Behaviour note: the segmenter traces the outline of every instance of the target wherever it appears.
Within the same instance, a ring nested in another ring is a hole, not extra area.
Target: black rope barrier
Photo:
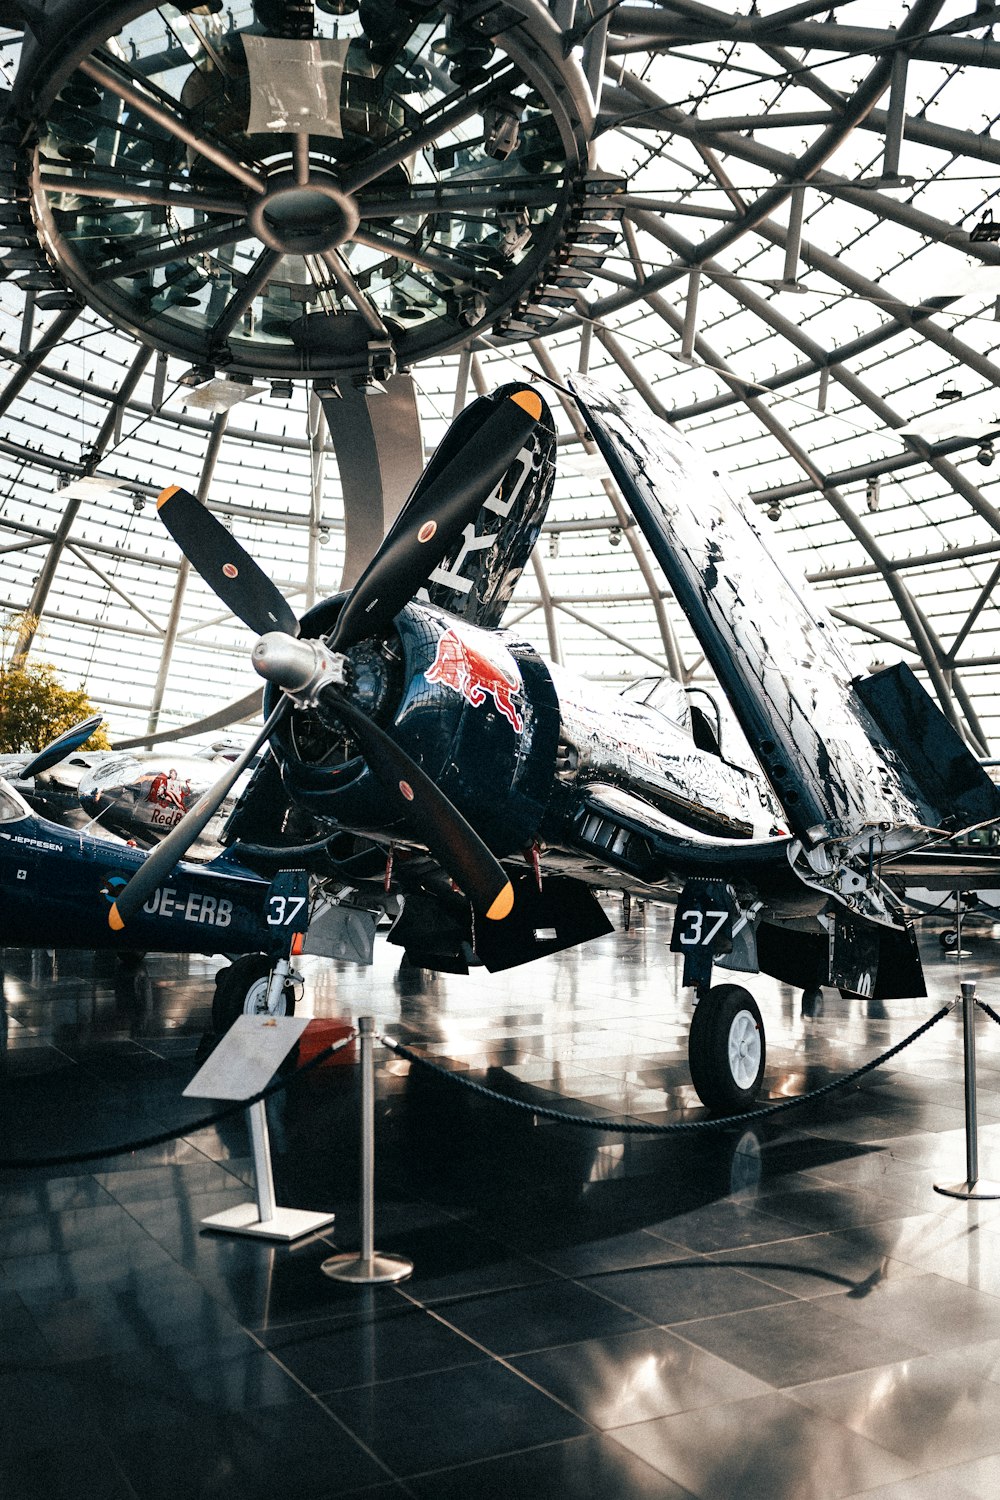
[[[995,1022],[1000,1026],[1000,1015],[988,1003],[977,998],[975,1002],[979,1009],[983,1011]]]
[[[952,1001],[939,1010],[909,1035],[884,1053],[841,1078],[825,1084],[806,1094],[789,1098],[737,1115],[661,1124],[606,1119],[577,1115],[548,1106],[530,1103],[499,1092],[431,1061],[395,1040],[378,1032],[378,1040],[397,1055],[480,1095],[542,1118],[585,1128],[615,1133],[656,1135],[717,1130],[739,1125],[812,1101],[846,1087],[887,1062],[913,1043],[951,1012],[956,1002]]]
[[[331,1044],[289,1075],[274,1080],[253,1096],[233,1103],[202,1118],[136,1141],[53,1157],[26,1157],[0,1158],[0,1170],[16,1170],[54,1167],[77,1164],[136,1152],[196,1133],[240,1112],[259,1102],[283,1091],[355,1040],[358,1034],[355,1028],[350,1035]]]

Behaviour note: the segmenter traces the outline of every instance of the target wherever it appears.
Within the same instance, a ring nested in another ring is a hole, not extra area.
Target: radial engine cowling
[[[337,695],[342,691],[394,737],[474,826],[493,851],[501,856],[522,851],[534,841],[551,792],[559,730],[558,704],[548,671],[532,647],[480,630],[436,609],[411,603],[397,616],[393,633],[387,639],[362,642],[347,653],[348,688],[321,690],[316,707],[295,712],[273,741],[284,785],[293,802],[323,824],[357,833],[406,836],[405,823],[387,824],[381,789],[337,716]],[[337,601],[329,601],[303,619],[303,635],[329,631]],[[268,687],[268,696],[273,702],[277,689]]]

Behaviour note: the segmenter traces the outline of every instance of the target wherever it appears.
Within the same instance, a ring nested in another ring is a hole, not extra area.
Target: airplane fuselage
[[[32,814],[20,798],[0,780],[0,946],[72,947],[196,953],[258,952],[281,943],[267,925],[268,881],[227,861],[205,866],[183,863],[153,892],[125,935],[112,932],[107,922],[110,905],[144,858],[142,850],[71,830]]]

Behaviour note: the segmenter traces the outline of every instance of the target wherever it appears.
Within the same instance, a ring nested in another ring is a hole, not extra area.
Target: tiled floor
[[[723,1132],[654,1137],[573,1128],[489,1102],[378,1050],[376,1246],[414,1259],[413,1278],[392,1288],[351,1289],[321,1275],[324,1258],[358,1244],[358,1088],[353,1066],[324,1067],[268,1108],[279,1203],[337,1212],[331,1232],[285,1249],[202,1230],[204,1216],[249,1198],[248,1136],[241,1116],[145,1151],[50,1170],[0,1173],[0,1494],[21,1500],[383,1497],[552,1500],[814,1500],[853,1495],[889,1500],[996,1495],[1000,1486],[1000,1202],[962,1203],[932,1191],[965,1175],[960,1024],[957,1012],[850,1093]],[[575,1114],[664,1122],[701,1116],[685,1070],[687,1015],[662,922],[646,911],[632,931],[505,975],[422,980],[397,973],[398,951],[378,941],[374,969],[312,965],[303,1008],[321,1017],[374,1012],[383,1028],[457,1071],[535,1104],[568,1100]],[[217,962],[150,957],[136,973],[100,957],[3,951],[0,1155],[61,1153],[131,1140],[199,1119],[211,1106],[180,1096],[198,1061]],[[903,1037],[956,990],[956,967],[929,933],[923,941],[934,999],[878,1005],[826,996],[821,1017],[802,1016],[800,995],[771,982],[753,981],[768,1027],[767,1094],[783,1098],[842,1075]],[[979,1018],[980,1170],[1000,1178],[1000,1028]],[[995,1005],[1000,997],[1000,945],[973,933],[965,969]]]

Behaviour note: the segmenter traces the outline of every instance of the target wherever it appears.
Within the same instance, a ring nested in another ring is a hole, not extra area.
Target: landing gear
[[[268,990],[274,960],[264,955],[243,955],[217,974],[212,1009],[213,1027],[217,1035],[223,1035],[240,1015],[259,1015],[292,1016],[295,1006],[295,989],[292,983],[286,981],[272,1007],[268,1007]]]
[[[733,983],[712,986],[697,1002],[689,1036],[689,1065],[693,1084],[702,1102],[713,1112],[723,1114],[738,1112],[750,1107],[759,1092],[765,1067],[766,1053],[763,1021],[756,1003],[748,991]]]

